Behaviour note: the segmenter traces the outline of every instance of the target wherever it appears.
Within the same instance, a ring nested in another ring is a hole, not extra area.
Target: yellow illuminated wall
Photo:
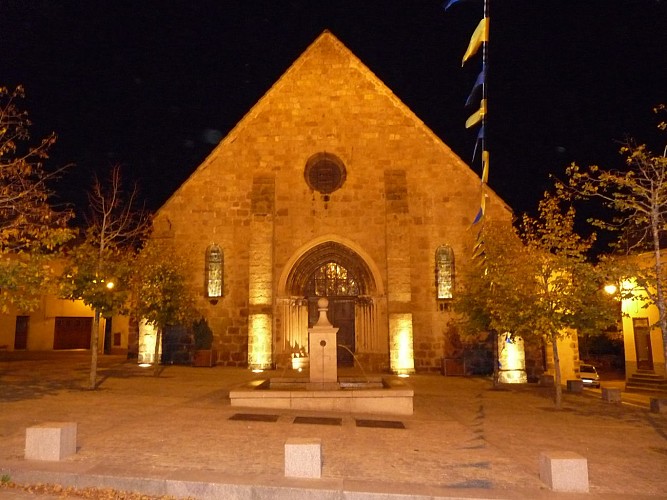
[[[390,314],[389,322],[390,334],[390,363],[391,371],[400,375],[414,373],[413,331],[412,322],[412,314],[408,313],[397,314]]]
[[[251,314],[249,317],[249,333],[248,356],[249,369],[268,369],[272,367],[272,353],[271,316],[268,314]]]
[[[659,375],[667,376],[667,364],[663,347],[662,334],[658,324],[659,316],[658,308],[650,301],[645,291],[637,287],[635,280],[626,280],[621,285],[622,297],[622,325],[625,353],[625,369],[626,379],[630,378],[638,369],[637,350],[634,326],[634,319],[646,318],[651,326],[649,333],[650,354],[653,372]]]
[[[248,319],[248,367],[254,370],[271,368],[273,361],[272,357],[273,335],[273,317],[269,312],[273,307],[273,224],[264,217],[257,217],[251,224],[252,231],[249,249],[250,253],[249,270],[249,299],[250,313]]]

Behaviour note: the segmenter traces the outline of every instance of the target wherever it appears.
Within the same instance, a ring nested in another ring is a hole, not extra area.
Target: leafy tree
[[[126,312],[130,290],[130,276],[133,270],[132,264],[136,251],[147,236],[150,229],[150,218],[146,212],[136,207],[137,187],[126,193],[123,189],[121,175],[119,167],[113,167],[107,186],[102,184],[97,178],[89,195],[89,212],[86,217],[87,227],[85,237],[69,256],[69,264],[63,274],[61,282],[61,295],[71,299],[80,299],[94,310],[94,318],[91,334],[91,354],[90,389],[96,389],[97,358],[100,317]]]
[[[49,182],[57,178],[64,168],[49,172],[44,167],[43,163],[48,157],[49,150],[56,140],[55,134],[50,135],[34,146],[29,145],[29,129],[31,125],[27,112],[20,109],[19,102],[24,96],[23,87],[18,87],[12,91],[0,86],[0,309],[5,313],[11,303],[21,310],[30,310],[34,308],[54,274],[50,259],[62,245],[73,237],[74,232],[66,226],[73,214],[67,210],[57,211],[52,204],[52,192],[48,186]]]
[[[132,311],[135,317],[144,319],[147,323],[155,326],[157,331],[154,358],[154,375],[159,376],[159,365],[158,358],[162,335],[165,328],[171,325],[178,325],[191,324],[198,316],[195,305],[195,299],[187,280],[188,272],[188,263],[178,255],[168,243],[158,240],[150,240],[137,256],[133,284],[134,297]]]
[[[575,211],[567,200],[546,193],[539,205],[539,217],[523,216],[518,234],[510,227],[488,222],[484,229],[484,261],[468,279],[469,287],[461,293],[456,309],[464,314],[464,328],[473,328],[473,332],[487,330],[519,336],[525,339],[534,338],[548,342],[553,350],[555,378],[555,405],[560,408],[562,400],[561,374],[558,341],[574,329],[583,329],[588,332],[603,328],[613,321],[612,301],[604,297],[601,288],[600,270],[585,259],[595,237],[584,239],[574,231]]]
[[[560,189],[584,198],[601,200],[605,207],[612,209],[616,215],[610,220],[592,219],[593,224],[602,228],[620,231],[618,250],[626,254],[649,252],[652,256],[648,268],[637,261],[612,260],[609,268],[614,270],[617,278],[633,278],[637,287],[643,291],[651,303],[656,305],[659,313],[658,323],[662,333],[663,349],[667,356],[667,316],[665,268],[661,251],[661,242],[667,228],[667,158],[665,154],[661,156],[652,153],[645,144],[637,144],[630,139],[619,151],[625,158],[624,169],[603,169],[596,165],[583,170],[574,163],[567,170],[567,182],[560,185]],[[657,126],[664,131],[667,127],[664,121]],[[665,112],[665,106],[661,105],[654,111]]]

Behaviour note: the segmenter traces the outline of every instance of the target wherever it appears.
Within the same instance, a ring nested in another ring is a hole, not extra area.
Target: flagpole
[[[489,6],[489,0],[484,0],[483,9],[483,17],[486,19],[487,27],[486,41],[483,45],[482,50],[482,70],[485,74],[484,80],[482,84],[482,101],[488,103],[488,82],[489,78],[488,69],[488,54],[489,50],[488,48],[490,37],[489,31],[490,29]],[[481,142],[482,156],[486,150],[487,151],[486,134],[483,134]],[[485,112],[482,118],[481,125],[485,131],[489,130],[485,126],[487,121]],[[482,167],[484,170],[484,157],[483,155]]]
[[[482,85],[482,99],[488,103],[488,52],[488,48],[490,37],[488,32],[490,28],[490,24],[487,24],[487,33],[486,37],[487,41],[483,44],[482,61],[482,71],[486,72],[483,84]],[[485,18],[487,23],[490,23],[489,12],[489,0],[484,0],[483,13],[483,17]],[[482,152],[487,151],[486,146],[486,137],[482,136]],[[486,126],[486,112],[482,118],[482,126]]]

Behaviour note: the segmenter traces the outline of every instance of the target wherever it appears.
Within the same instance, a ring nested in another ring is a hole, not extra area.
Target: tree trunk
[[[100,319],[100,314],[99,310],[95,310],[93,324],[92,324],[90,345],[91,347],[91,362],[90,373],[89,390],[96,390],[96,380],[97,372],[98,352],[99,327]]]
[[[562,405],[562,396],[561,375],[560,364],[557,341],[556,337],[551,337],[551,343],[553,352],[554,372],[554,389],[555,387],[554,399],[555,407],[560,409]]]
[[[493,384],[494,388],[499,386],[499,358],[498,347],[499,341],[498,343],[499,334],[496,332],[494,332],[493,337],[493,364],[494,362],[493,371]]]
[[[154,353],[154,371],[153,375],[158,378],[160,371],[160,360],[159,360],[162,329],[157,327],[156,332],[156,337]]]
[[[667,360],[667,309],[664,296],[661,254],[660,243],[660,220],[659,207],[653,207],[651,217],[652,235],[653,241],[654,257],[656,280],[656,295],[657,301],[656,305],[659,312],[659,324],[661,331],[661,335],[663,343],[663,354]],[[650,350],[653,348],[649,346]]]

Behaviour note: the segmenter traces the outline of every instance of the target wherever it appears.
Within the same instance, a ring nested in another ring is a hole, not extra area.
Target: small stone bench
[[[618,388],[612,388],[602,387],[601,391],[602,399],[603,401],[613,403],[621,403],[621,390]]]
[[[567,380],[567,388],[568,392],[577,393],[582,393],[583,391],[583,381],[579,379],[574,379],[572,380]]]
[[[653,413],[667,413],[667,398],[650,398],[650,411]]]
[[[312,478],[320,478],[322,466],[321,443],[321,439],[317,438],[289,438],[285,443],[285,477]]]
[[[577,453],[564,451],[558,452],[541,452],[539,460],[540,479],[554,491],[565,492],[588,492],[589,490],[587,459]]]
[[[48,422],[36,426],[28,427],[26,431],[25,459],[33,460],[58,461],[76,453],[77,433],[77,424],[73,422]]]

